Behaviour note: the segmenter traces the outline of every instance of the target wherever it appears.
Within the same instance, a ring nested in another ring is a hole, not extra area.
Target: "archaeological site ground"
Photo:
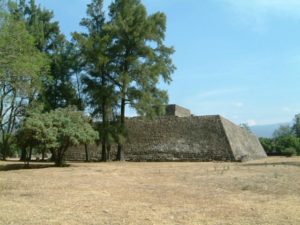
[[[110,163],[106,164],[92,163],[73,163],[67,168],[54,168],[52,164],[33,165],[36,169],[30,169],[12,170],[20,168],[16,162],[0,162],[0,224],[23,225],[37,225],[46,224],[65,225],[69,224],[76,225],[117,225],[121,224],[148,225],[168,225],[172,224],[185,225],[295,225],[300,224],[300,178],[300,157],[290,158],[271,158],[239,163],[226,162],[220,163],[213,162],[193,163],[180,162],[158,163]],[[39,168],[46,165],[50,168]]]

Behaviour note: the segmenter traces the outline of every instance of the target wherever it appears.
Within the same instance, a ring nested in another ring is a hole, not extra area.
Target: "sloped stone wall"
[[[244,129],[238,126],[237,126],[228,120],[224,118],[221,117],[221,120],[230,144],[231,152],[232,150],[235,161],[245,161],[258,159],[267,157],[267,156],[257,137],[253,134],[250,133]]]
[[[127,121],[128,135],[128,142],[125,146],[125,151],[127,160],[138,161],[208,161],[214,160],[227,161],[233,160],[233,156],[231,155],[229,143],[227,139],[219,116],[203,116],[201,117],[186,117],[182,118],[176,117],[166,117],[151,121],[136,119]]]
[[[228,161],[242,161],[267,157],[257,138],[243,129],[227,120],[219,116],[178,117],[172,116],[167,116],[152,121],[136,118],[127,120],[126,125],[128,133],[127,143],[124,146],[126,160],[131,161]],[[66,153],[66,160],[86,160],[84,146],[70,148]],[[99,160],[101,155],[101,146],[88,145],[90,160]],[[116,146],[112,146],[111,159],[114,159],[116,151]]]
[[[166,116],[170,116],[185,117],[189,117],[191,116],[191,112],[190,110],[180,106],[174,104],[172,105],[167,105],[166,108]]]

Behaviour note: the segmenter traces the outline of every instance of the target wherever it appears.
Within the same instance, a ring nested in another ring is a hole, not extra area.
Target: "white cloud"
[[[257,121],[253,119],[247,121],[247,125],[252,126],[253,126],[257,125]]]

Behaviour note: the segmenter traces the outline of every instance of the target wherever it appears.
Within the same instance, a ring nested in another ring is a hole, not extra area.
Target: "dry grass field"
[[[181,224],[218,225],[241,224],[300,225],[300,158],[268,158],[270,159],[244,163],[110,163],[106,164],[98,163],[72,163],[70,167],[60,168],[49,167],[45,168],[35,165],[36,169],[10,170],[15,168],[16,162],[0,162],[0,225],[13,224],[19,225],[34,224],[38,225],[55,224],[109,224],[113,225],[122,224],[135,224],[139,225],[148,224]]]

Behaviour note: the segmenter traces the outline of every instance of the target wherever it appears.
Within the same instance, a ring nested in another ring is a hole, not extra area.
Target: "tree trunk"
[[[89,156],[88,145],[86,144],[84,145],[85,149],[86,161],[87,162],[89,162],[90,158],[89,160]]]
[[[123,95],[121,101],[121,107],[120,124],[120,131],[122,136],[125,136],[125,106],[126,102],[125,98],[125,94],[123,91]],[[123,161],[125,160],[124,153],[124,148],[123,143],[118,143],[117,160],[118,161]]]
[[[102,155],[101,160],[102,162],[106,162],[107,161],[107,157],[106,146],[105,140],[102,140]]]
[[[59,149],[56,156],[55,162],[55,166],[59,167],[63,167],[64,165],[64,155],[65,149],[61,148],[63,149]]]
[[[106,101],[107,103],[107,97],[104,95],[102,98],[101,109],[102,107],[102,133],[103,131],[102,140],[102,162],[106,162],[107,160],[106,148],[107,136],[107,118],[106,114],[107,110],[106,108],[107,106]],[[102,72],[102,87],[105,87],[106,85],[106,79],[105,79],[103,71]]]
[[[62,157],[57,157],[57,159],[55,161],[55,166],[58,167],[62,167],[64,165]]]
[[[4,144],[1,146],[1,157],[3,161],[5,161],[7,157],[6,152],[6,150]]]
[[[0,147],[2,147],[1,151],[2,155],[2,160],[5,161],[6,161],[6,160],[8,156],[9,151],[9,147],[8,140],[9,142],[8,138],[3,138],[2,142],[2,146]]]
[[[51,155],[50,161],[55,162],[57,157],[55,152],[56,151],[52,149],[51,151],[50,149]]]
[[[31,159],[32,152],[32,148],[33,147],[29,146],[29,153],[27,158],[27,150],[26,153],[26,160],[24,161],[25,163],[25,168],[29,168],[29,166]]]
[[[5,161],[6,161],[7,155],[6,157],[5,149],[2,149],[1,153],[2,155],[2,160]]]
[[[29,149],[29,155],[27,160],[30,161],[31,161],[32,155],[32,146],[30,146]]]
[[[45,147],[42,151],[42,161],[45,161],[45,151],[46,153]]]
[[[123,144],[120,144],[119,142],[118,146],[117,157],[117,161],[124,161],[125,160],[124,151],[123,152],[124,148],[123,150]]]
[[[111,159],[110,154],[111,150],[111,146],[109,143],[107,146],[107,161],[110,161]]]
[[[27,155],[26,148],[22,148],[21,150],[21,154],[20,161],[26,161]]]

